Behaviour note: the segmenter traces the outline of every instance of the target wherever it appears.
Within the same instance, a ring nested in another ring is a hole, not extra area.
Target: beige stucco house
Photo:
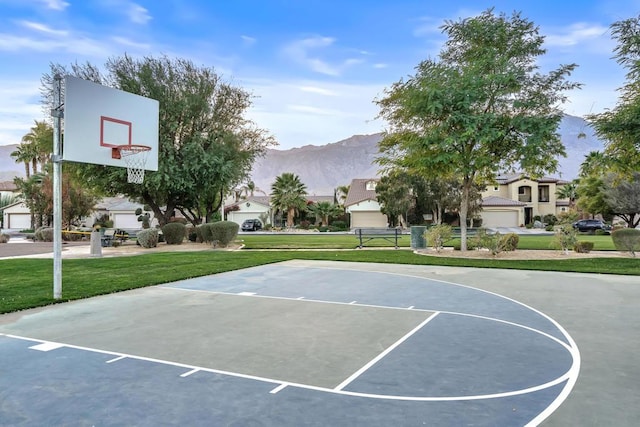
[[[381,213],[381,205],[378,203],[375,189],[379,179],[353,179],[350,185],[349,190],[344,205],[346,211],[350,216],[350,225],[351,229],[363,227],[388,227],[388,220],[387,216]]]
[[[533,179],[521,174],[498,175],[495,183],[488,185],[482,195],[482,203],[483,209],[480,214],[483,227],[515,227],[531,223],[536,215],[543,217],[548,214],[558,215],[568,210],[569,201],[565,199],[557,199],[556,194],[557,189],[568,182],[557,178],[547,177]]]

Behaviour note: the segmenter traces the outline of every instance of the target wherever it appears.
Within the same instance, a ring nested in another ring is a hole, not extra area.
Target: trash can
[[[411,249],[426,249],[426,240],[424,235],[426,231],[427,227],[425,226],[410,226],[411,238]]]

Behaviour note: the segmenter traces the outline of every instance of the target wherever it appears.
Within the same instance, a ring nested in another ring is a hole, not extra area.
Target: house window
[[[376,186],[376,181],[368,181],[366,184],[366,190],[373,191],[371,190],[375,190]]]
[[[531,187],[529,186],[521,186],[519,187],[518,188],[518,200],[521,202],[531,202]]]
[[[538,191],[538,201],[541,202],[549,202],[549,188],[548,184],[543,186],[539,186]]]
[[[499,185],[498,187],[497,185],[493,187],[493,191],[497,191],[495,192],[499,191]]]

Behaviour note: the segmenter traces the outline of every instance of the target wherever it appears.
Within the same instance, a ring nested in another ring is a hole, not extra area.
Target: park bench
[[[401,238],[401,229],[397,228],[357,228],[353,230],[359,241],[358,248],[362,249],[365,243],[374,239],[383,239],[389,242],[394,244],[395,249],[399,248],[398,247],[398,239]]]
[[[128,239],[129,235],[126,231],[119,229],[111,228],[107,228],[104,232],[101,237],[101,247],[108,247],[113,246],[113,242],[117,241],[121,244],[125,242]]]

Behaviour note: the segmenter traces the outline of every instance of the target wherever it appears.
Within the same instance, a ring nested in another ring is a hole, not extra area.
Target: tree
[[[271,202],[274,208],[282,212],[286,212],[287,216],[287,227],[293,227],[296,214],[305,208],[307,204],[305,196],[306,194],[306,186],[300,180],[299,176],[292,173],[284,173],[277,177],[272,185]]]
[[[605,199],[604,182],[603,177],[599,175],[589,175],[580,178],[579,185],[577,189],[577,207],[582,211],[588,213],[592,216],[596,214],[601,214],[604,218],[611,219],[613,215],[611,208]]]
[[[107,195],[124,194],[149,206],[161,225],[167,224],[178,209],[194,226],[210,219],[219,211],[226,195],[248,178],[253,161],[264,153],[267,147],[275,143],[272,137],[244,116],[251,105],[251,95],[243,89],[224,82],[211,68],[198,67],[188,60],[164,57],[135,59],[126,55],[109,60],[106,65],[107,74],[103,76],[97,67],[90,64],[73,64],[70,72],[78,77],[158,100],[160,105],[159,132],[158,172],[146,172],[143,185],[127,183],[126,169],[86,164],[76,164],[73,168],[88,186],[99,189]],[[43,76],[43,96],[46,104],[51,102],[51,83],[55,74],[67,74],[67,70],[59,65],[53,65],[50,75]]]
[[[591,122],[597,135],[606,141],[605,150],[606,155],[611,158],[611,165],[617,171],[629,176],[635,171],[640,170],[640,45],[638,41],[640,37],[640,16],[616,22],[611,27],[612,37],[618,42],[614,52],[614,57],[620,65],[627,69],[626,81],[620,91],[621,95],[615,108],[600,114],[590,115],[586,118]]]
[[[329,218],[341,215],[344,213],[343,209],[339,206],[335,204],[325,201],[319,201],[319,202],[308,204],[307,209],[310,213],[314,214],[316,218],[316,222],[320,222],[322,226],[329,226]]]
[[[31,158],[32,166],[34,174],[38,173],[38,164],[40,164],[40,171],[44,171],[44,166],[49,162],[51,154],[53,150],[53,127],[45,121],[38,121],[36,120],[34,125],[27,134],[22,137],[22,144],[26,144],[28,148],[27,152]]]
[[[579,195],[578,188],[578,181],[575,180],[571,182],[566,184],[556,190],[556,196],[561,199],[569,199],[569,205],[570,209],[574,208]]]
[[[628,228],[636,228],[640,223],[640,172],[633,172],[628,180],[616,175],[612,174],[607,175],[604,180],[604,197],[606,202],[614,213],[626,222]]]
[[[335,202],[339,204],[340,205],[344,205],[345,202],[349,191],[350,185],[341,185],[343,186],[338,186],[334,191],[335,198]]]
[[[427,59],[417,66],[415,75],[394,84],[377,103],[380,108],[380,114],[391,126],[380,145],[384,164],[401,166],[410,172],[432,177],[457,179],[463,184],[460,209],[461,235],[461,249],[466,250],[468,203],[474,182],[490,182],[501,171],[518,167],[532,177],[557,170],[557,156],[566,154],[556,130],[563,114],[556,106],[566,99],[563,92],[580,86],[565,80],[576,65],[564,65],[544,75],[539,69],[539,58],[546,52],[542,47],[544,40],[534,24],[515,13],[509,18],[502,14],[496,16],[491,8],[478,16],[454,22],[448,20],[442,28],[448,39],[440,53],[439,60]]]
[[[403,218],[414,205],[415,201],[409,178],[406,173],[393,173],[395,174],[386,175],[382,177],[376,186],[377,201],[381,204],[381,212],[386,215],[389,219],[390,226],[395,227],[400,219],[400,225],[404,224]]]
[[[25,175],[27,179],[31,176],[30,164],[33,157],[30,151],[30,147],[26,144],[21,144],[16,147],[16,149],[9,155],[14,159],[16,163],[23,163],[25,168]]]

